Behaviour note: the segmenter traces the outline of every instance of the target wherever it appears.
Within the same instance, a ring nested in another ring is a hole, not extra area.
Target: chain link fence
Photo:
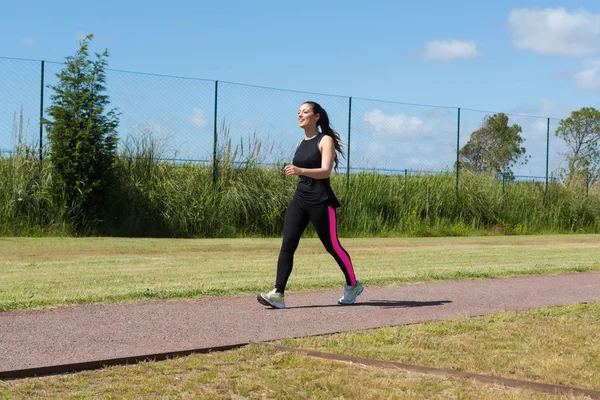
[[[158,142],[160,158],[177,162],[214,163],[216,157],[230,157],[229,161],[235,163],[251,161],[264,166],[282,165],[291,161],[297,142],[304,137],[296,122],[297,109],[305,100],[317,101],[327,110],[333,127],[342,137],[346,157],[340,160],[338,172],[348,174],[360,171],[371,171],[390,175],[412,173],[456,173],[458,186],[459,175],[456,170],[459,150],[467,144],[472,134],[483,127],[488,119],[498,113],[447,107],[437,107],[390,102],[267,88],[226,82],[109,70],[106,85],[111,107],[117,108],[120,115],[119,134],[121,146],[134,146],[139,137],[151,137]],[[50,87],[58,82],[57,75],[63,67],[63,63],[0,58],[0,154],[11,154],[21,140],[40,150],[46,143],[41,120],[51,102],[52,91]],[[556,179],[565,165],[566,144],[554,135],[560,120],[510,114],[506,114],[509,127],[517,123],[522,129],[521,134],[527,162],[514,164],[511,179],[541,182]]]
[[[225,129],[233,147],[238,149],[237,155],[244,150],[243,159],[253,155],[258,163],[265,165],[278,165],[291,162],[297,143],[304,137],[297,125],[297,112],[301,104],[306,101],[315,101],[325,107],[333,126],[345,142],[348,130],[348,98],[344,97],[275,89],[224,82],[217,82],[217,118],[219,131]],[[346,169],[346,160],[340,159],[339,171]]]
[[[44,75],[41,62],[34,62],[27,60],[0,58],[0,154],[11,154],[21,142],[29,144],[36,147],[40,147],[40,111],[43,106],[41,102],[41,94],[43,86],[42,79]]]
[[[549,170],[550,178],[554,180],[558,179],[563,171],[566,171],[567,165],[566,157],[568,153],[568,147],[564,140],[556,136],[556,132],[559,126],[560,120],[551,118],[549,121],[549,152]]]
[[[352,124],[351,137],[352,141],[351,164],[352,170],[369,170],[394,174],[429,172],[435,173],[452,171],[456,158],[457,109],[416,105],[360,99],[352,99]]]
[[[214,81],[179,78],[109,70],[107,74],[107,86],[112,106],[116,107],[120,114],[119,135],[122,140],[133,140],[141,136],[150,136],[158,141],[159,156],[164,159],[178,161],[193,161],[209,163],[212,157],[214,125],[213,111],[214,103]]]
[[[482,128],[490,119],[502,114],[507,118],[507,125],[509,128],[517,125],[521,128],[520,135],[524,141],[518,146],[524,148],[524,152],[519,158],[515,160],[511,168],[512,173],[511,180],[545,181],[547,170],[547,152],[549,133],[554,134],[553,132],[548,132],[550,119],[530,116],[462,109],[460,123],[460,148],[462,149],[469,141],[472,137],[472,134]]]

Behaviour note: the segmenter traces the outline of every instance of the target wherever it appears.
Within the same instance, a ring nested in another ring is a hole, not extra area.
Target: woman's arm
[[[320,168],[300,168],[293,165],[289,165],[284,168],[286,176],[293,175],[301,175],[315,179],[326,179],[331,175],[335,155],[335,151],[332,138],[328,136],[324,136],[319,144],[319,148],[322,155],[322,163]]]

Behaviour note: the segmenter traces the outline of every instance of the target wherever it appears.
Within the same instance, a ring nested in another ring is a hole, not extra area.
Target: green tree
[[[481,128],[473,132],[465,145],[459,152],[459,156],[460,166],[474,172],[483,173],[513,175],[512,169],[515,165],[527,163],[526,149],[521,144],[525,141],[521,136],[522,128],[516,124],[509,126],[508,123],[509,118],[503,112],[486,118]]]
[[[53,91],[52,104],[47,110],[50,120],[45,121],[50,145],[50,157],[54,170],[54,183],[55,193],[66,201],[66,212],[76,231],[82,233],[87,229],[94,227],[102,218],[106,209],[111,186],[114,182],[117,139],[116,129],[119,123],[119,117],[115,109],[105,112],[110,100],[105,93],[105,69],[107,65],[108,50],[96,55],[96,60],[89,60],[89,45],[94,35],[89,35],[80,42],[80,47],[74,56],[68,56],[63,69],[57,76],[59,80],[55,86],[49,86]]]
[[[570,117],[560,121],[559,126],[555,133],[556,136],[562,138],[568,146],[569,151],[566,155],[567,163],[566,173],[569,180],[587,179],[589,183],[598,180],[600,169],[600,112],[594,108],[588,107],[572,112]]]

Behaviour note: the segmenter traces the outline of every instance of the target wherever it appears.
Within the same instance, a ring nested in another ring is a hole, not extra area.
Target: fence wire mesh
[[[127,72],[114,70],[106,70],[106,91],[110,101],[109,109],[117,109],[120,121],[118,128],[121,150],[125,145],[134,146],[145,138],[151,137],[156,141],[158,156],[163,159],[172,160],[190,160],[208,163],[212,157],[213,135],[214,81]],[[58,83],[57,75],[64,66],[60,63],[46,63],[46,81],[50,87]],[[52,89],[46,88],[44,104],[51,105]]]
[[[562,139],[556,136],[556,132],[559,127],[560,120],[558,119],[550,118],[550,125],[549,148],[549,163],[550,177],[556,179],[563,177],[563,173],[567,168],[567,156],[569,149],[565,141]]]
[[[41,97],[42,61],[36,61],[9,59],[0,58],[0,153],[9,154],[15,151],[20,139],[33,147],[39,147]],[[24,122],[20,123],[21,114]]]
[[[558,162],[555,153],[548,154],[548,142],[555,144],[553,140],[552,119],[522,115],[462,109],[460,124],[460,149],[464,148],[470,140],[476,142],[474,133],[486,126],[492,118],[496,118],[502,115],[507,119],[504,126],[508,129],[518,126],[519,134],[523,140],[518,146],[524,148],[524,153],[516,159],[510,168],[512,172],[511,180],[522,180],[542,182],[546,181],[546,174],[550,175],[555,174]],[[485,153],[486,148],[484,144],[481,150],[483,159],[488,159],[493,156]]]
[[[296,144],[304,136],[296,121],[297,111],[301,104],[308,100],[319,102],[328,112],[332,126],[340,134],[346,157],[340,160],[339,172],[373,171],[386,174],[454,172],[458,153],[488,120],[499,113],[444,107],[435,107],[268,88],[225,82],[120,71],[107,69],[106,86],[111,108],[116,108],[120,114],[118,133],[121,147],[135,144],[135,140],[150,136],[159,144],[159,154],[162,159],[211,163],[215,147],[220,158],[226,153],[237,158],[229,161],[250,160],[259,165],[280,165],[291,161]],[[44,132],[40,132],[40,112],[47,118],[47,108],[52,102],[52,86],[56,85],[64,63],[0,58],[0,154],[9,154],[15,150],[20,136],[34,148],[47,143]],[[554,136],[560,120],[511,114],[504,114],[508,119],[508,126],[520,125],[526,157],[512,167],[513,180],[543,181],[558,178],[565,167],[565,159],[568,149],[563,140]]]
[[[115,106],[121,114],[119,132],[122,139],[128,138],[132,140],[148,134],[159,141],[160,146],[160,156],[164,159],[198,161],[208,163],[212,156],[214,124],[213,112],[214,104],[214,81],[169,77],[117,71],[107,71],[107,86],[110,90],[111,104]]]
[[[348,97],[343,97],[274,89],[224,82],[218,82],[218,92],[217,113],[220,131],[226,129],[233,148],[238,147],[238,156],[243,148],[245,160],[249,154],[260,164],[267,165],[290,163],[297,144],[304,136],[302,130],[298,128],[297,117],[297,112],[304,101],[315,101],[324,107],[330,119],[332,126],[340,135],[345,146],[347,141],[348,123]],[[339,172],[344,171],[346,164],[346,159],[340,159]],[[218,147],[222,148],[223,142]]]
[[[443,172],[452,171],[456,156],[457,109],[425,106],[360,99],[352,99],[352,124],[351,137],[352,141],[351,164],[352,170],[372,170],[395,174],[403,173],[407,170],[412,173],[423,172]]]

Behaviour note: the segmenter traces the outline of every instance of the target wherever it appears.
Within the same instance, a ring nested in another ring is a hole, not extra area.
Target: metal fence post
[[[351,131],[351,127],[352,105],[352,97],[349,97],[349,102],[348,123],[348,133],[347,154],[347,170],[346,174],[347,182],[347,189],[349,189],[350,177],[350,153],[351,147],[350,149]]]
[[[548,191],[548,186],[549,166],[549,143],[550,123],[550,118],[548,118],[547,121],[547,129],[546,158],[546,170],[545,183],[546,187],[545,189],[546,195]]]
[[[41,84],[40,101],[40,105],[39,138],[40,143],[39,146],[39,158],[41,162],[43,158],[43,119],[44,97],[44,75],[45,63],[42,59],[41,64]]]
[[[218,79],[215,83],[215,92],[214,115],[214,127],[213,150],[213,175],[212,179],[213,187],[215,187],[217,182],[218,171],[217,170],[218,166],[217,153],[217,147],[218,133],[217,129],[218,113]]]
[[[408,169],[405,169],[404,172],[404,201],[406,204],[407,198],[407,188],[408,180],[407,182],[408,176]]]
[[[429,219],[430,197],[430,188],[429,184],[427,184],[426,191],[426,218],[429,223]]]
[[[589,195],[589,189],[590,179],[589,174],[590,173],[586,174],[586,197],[590,196]]]
[[[460,128],[461,114],[461,110],[462,109],[458,108],[457,129],[457,136],[456,157],[456,195],[458,198],[459,192],[459,163],[460,141]]]

